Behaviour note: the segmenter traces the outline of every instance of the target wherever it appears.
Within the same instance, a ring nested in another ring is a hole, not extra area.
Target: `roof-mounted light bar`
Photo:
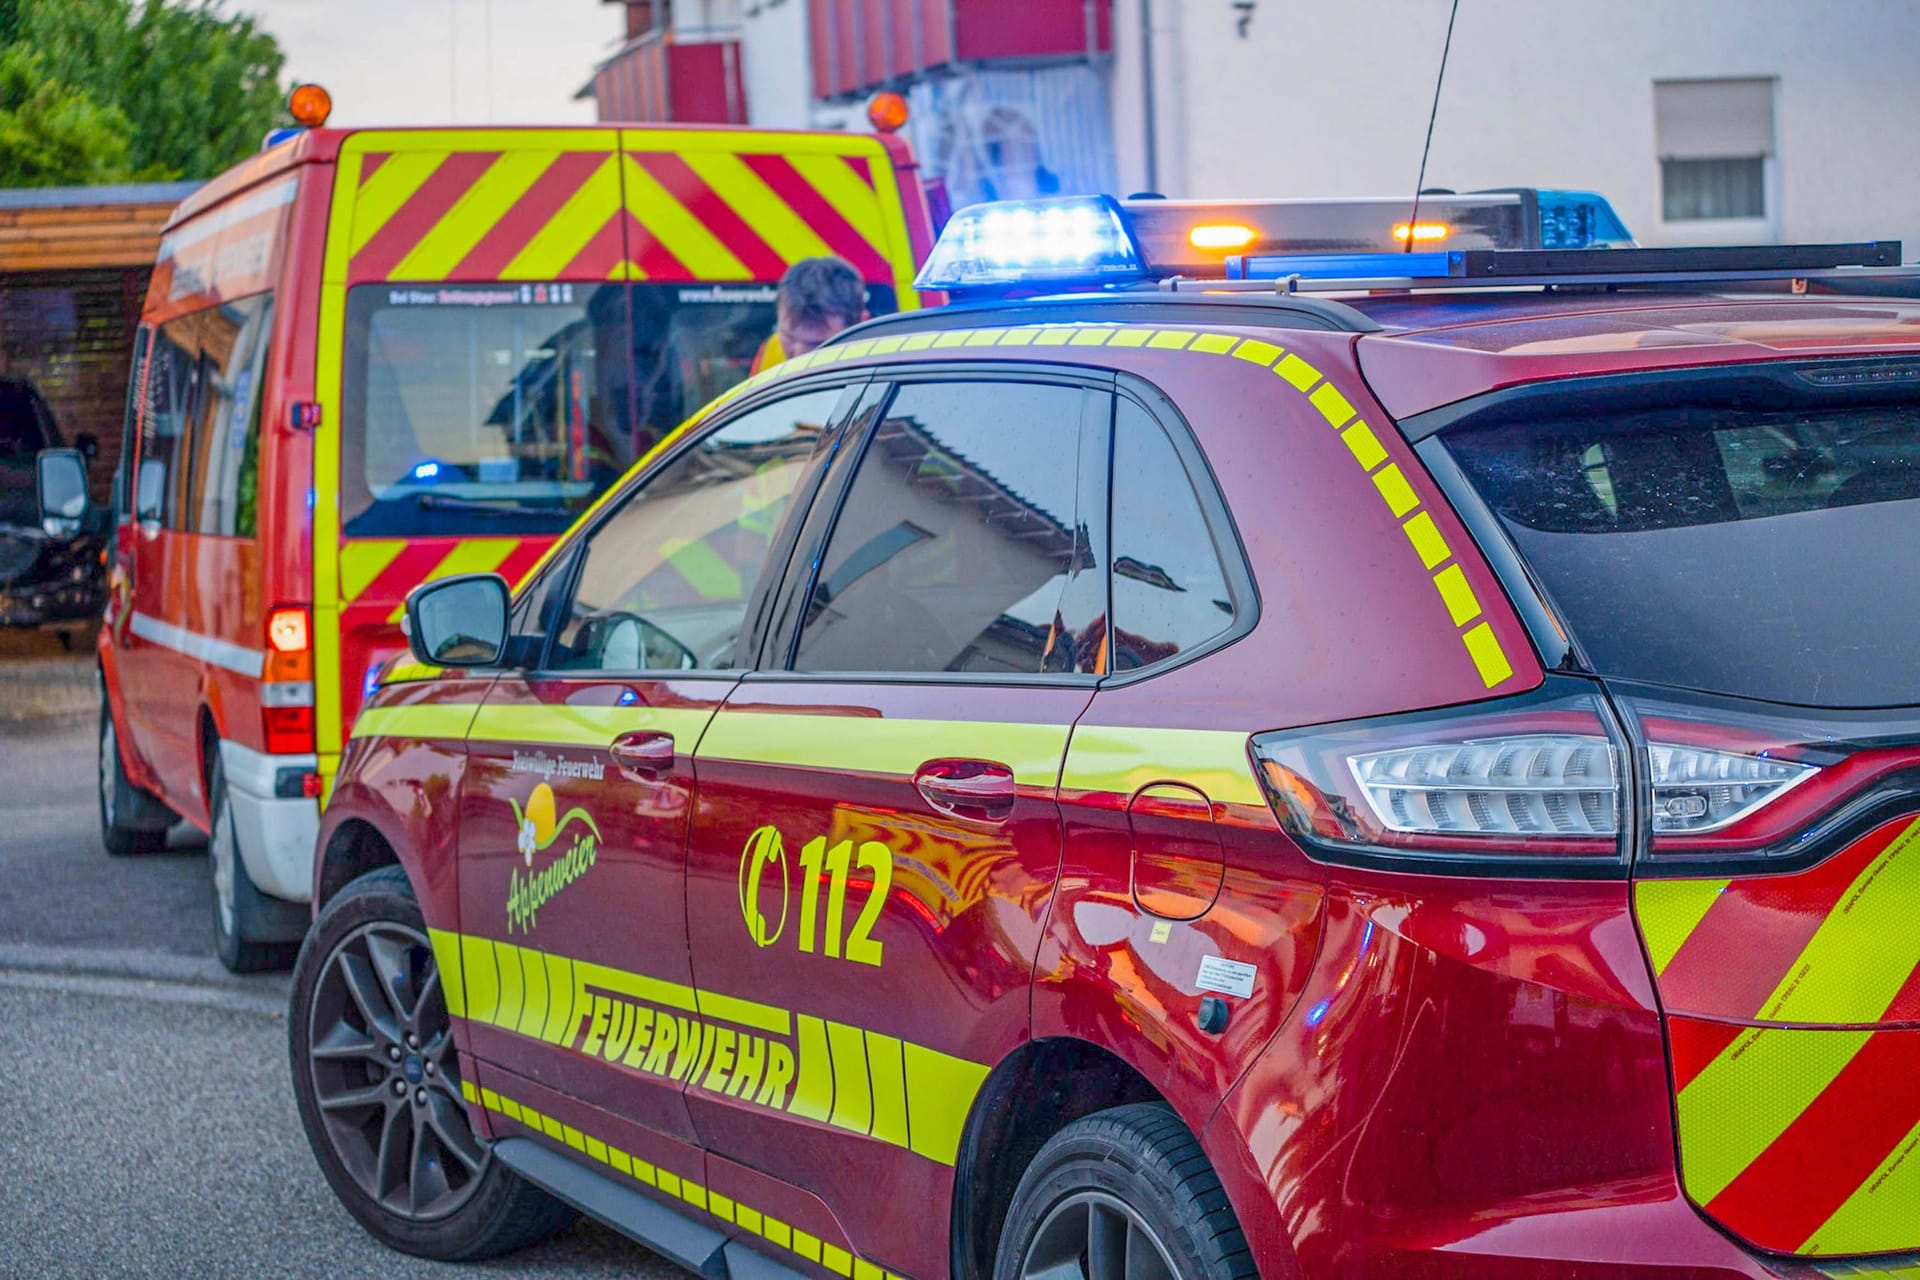
[[[956,212],[946,225],[914,284],[917,289],[962,292],[987,288],[1006,289],[1067,284],[1096,286],[1137,282],[1149,278],[1139,248],[1122,217],[1118,203],[1106,196],[1084,196],[1028,201],[999,202],[971,205]]]

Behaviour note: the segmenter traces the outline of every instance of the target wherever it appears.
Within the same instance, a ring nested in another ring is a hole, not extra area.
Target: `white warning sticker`
[[[1197,984],[1201,989],[1243,997],[1252,997],[1257,970],[1253,965],[1229,960],[1218,956],[1206,956],[1200,962]]]

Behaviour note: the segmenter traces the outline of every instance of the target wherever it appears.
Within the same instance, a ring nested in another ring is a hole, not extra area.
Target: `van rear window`
[[[1454,428],[1441,441],[1503,525],[1595,668],[1605,675],[1806,706],[1835,708],[1920,705],[1920,573],[1915,573],[1914,546],[1920,534],[1920,403],[1783,411],[1691,407]]]
[[[556,532],[562,530],[637,459],[694,411],[747,376],[756,353],[775,327],[775,288],[765,284],[366,284],[350,290],[348,301],[341,468],[341,520],[349,537]],[[893,310],[891,291],[876,287],[869,291],[874,312]]]

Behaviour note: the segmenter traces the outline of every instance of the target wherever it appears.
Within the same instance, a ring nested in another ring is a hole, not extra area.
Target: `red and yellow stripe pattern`
[[[1691,1197],[1722,1224],[1761,1248],[1810,1256],[1887,1252],[1920,1246],[1920,912],[1920,819],[1890,821],[1811,870],[1784,876],[1640,882],[1635,904],[1669,1018],[1683,1179]]]
[[[347,282],[646,280],[677,282],[774,282],[795,260],[832,253],[845,258],[870,282],[902,286],[913,264],[891,165],[878,143],[859,137],[638,130],[577,129],[358,134],[345,145],[359,155],[348,244]]]
[[[517,582],[553,541],[552,535],[532,538],[406,539],[353,539],[340,545],[339,582],[342,609],[358,606],[378,608],[381,621],[397,624],[404,611],[404,598],[415,585],[458,574],[498,572],[510,585]]]

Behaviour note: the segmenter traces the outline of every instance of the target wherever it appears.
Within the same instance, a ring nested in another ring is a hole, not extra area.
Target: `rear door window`
[[[1605,675],[1786,703],[1833,708],[1919,705],[1920,574],[1914,571],[1914,542],[1920,531],[1920,403],[1777,411],[1690,407],[1455,428],[1441,441],[1512,538],[1594,666]]]

